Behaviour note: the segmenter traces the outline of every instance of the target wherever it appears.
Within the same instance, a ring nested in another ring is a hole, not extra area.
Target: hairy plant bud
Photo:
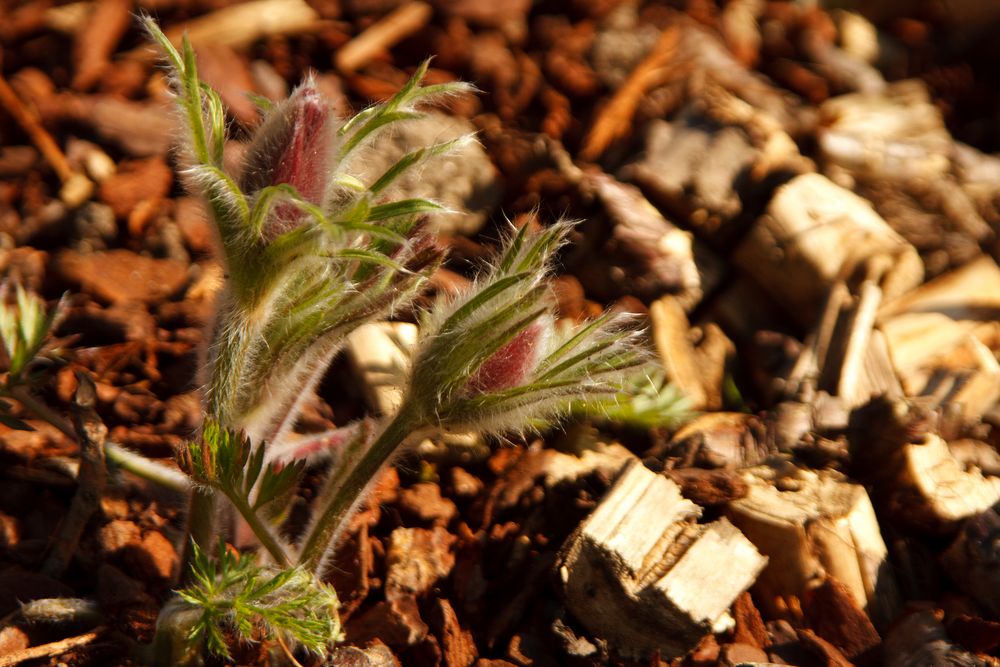
[[[307,80],[285,101],[270,112],[256,133],[245,159],[241,188],[246,193],[251,195],[267,186],[286,184],[292,186],[303,200],[318,206],[322,204],[335,158],[336,123],[328,103],[311,80]],[[291,203],[283,202],[272,209],[262,229],[265,238],[272,239],[300,225],[305,215],[298,207]]]

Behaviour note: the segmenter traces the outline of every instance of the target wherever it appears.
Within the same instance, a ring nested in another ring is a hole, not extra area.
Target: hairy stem
[[[250,505],[246,498],[239,493],[226,491],[226,495],[254,533],[258,539],[274,560],[276,565],[284,569],[291,568],[291,560],[288,556],[285,549],[266,523]]]
[[[214,489],[195,487],[190,498],[187,527],[187,539],[184,545],[184,552],[182,560],[182,583],[188,583],[192,572],[191,565],[194,554],[192,545],[196,544],[205,551],[211,547],[215,538],[215,528],[218,503],[218,494]]]
[[[364,491],[374,480],[381,467],[390,460],[404,441],[420,424],[409,405],[405,404],[372,444],[366,447],[363,440],[344,451],[340,460],[341,468],[333,473],[325,492],[326,505],[316,516],[302,544],[299,564],[321,577],[326,553],[345,528],[349,519],[364,499]],[[354,450],[361,449],[357,456]]]

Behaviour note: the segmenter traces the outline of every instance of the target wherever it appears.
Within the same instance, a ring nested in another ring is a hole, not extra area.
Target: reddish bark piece
[[[98,539],[102,552],[106,554],[114,554],[129,546],[138,544],[141,539],[141,531],[138,525],[131,521],[125,520],[115,520],[104,525],[98,532]]]
[[[521,24],[525,21],[533,3],[529,0],[510,0],[506,2],[483,2],[479,0],[432,0],[431,4],[437,9],[449,16],[461,18],[471,23],[486,27],[501,28],[508,26],[512,23]]]
[[[823,583],[805,593],[803,600],[803,608],[813,629],[818,635],[838,648],[851,660],[855,660],[881,643],[881,638],[865,612],[860,608],[849,590],[841,583],[832,577],[827,577]]]
[[[367,524],[362,524],[359,529],[343,540],[333,554],[333,559],[329,569],[331,582],[337,592],[340,605],[340,614],[342,621],[346,621],[360,606],[368,595],[370,588],[369,574],[372,568],[373,560],[371,541]]]
[[[415,597],[411,595],[399,595],[390,600],[380,602],[352,620],[347,625],[347,640],[353,643],[361,643],[377,639],[396,649],[417,645],[426,636],[428,628],[421,618]]]
[[[427,592],[438,580],[447,576],[455,564],[455,557],[451,550],[455,537],[444,529],[437,526],[430,530],[419,528],[397,528],[390,536],[386,557],[387,575],[385,586],[387,599],[409,595],[421,595]]]
[[[417,483],[410,487],[401,490],[399,494],[399,505],[401,509],[415,516],[423,521],[446,524],[456,515],[457,509],[453,501],[442,497],[440,486],[433,483]]]
[[[130,302],[154,303],[179,292],[188,280],[187,264],[176,260],[145,257],[123,249],[118,249],[100,253],[82,254],[67,249],[55,257],[54,270],[65,281],[107,303],[118,304]]]
[[[214,231],[204,206],[198,199],[189,196],[175,199],[175,210],[174,217],[185,243],[189,249],[196,252],[207,253],[212,250],[214,242]]]
[[[84,29],[77,34],[74,46],[74,59],[76,63],[76,69],[72,85],[76,90],[86,90],[98,82],[108,64],[111,55],[130,24],[133,5],[132,0],[102,0],[95,3],[95,8]]]
[[[100,200],[109,205],[118,218],[126,218],[139,203],[147,199],[161,199],[167,196],[173,183],[173,173],[162,157],[152,157],[147,159],[123,162],[119,165],[118,172],[101,183],[99,194]]]
[[[21,628],[11,625],[0,630],[0,656],[5,656],[15,651],[23,650],[29,646],[30,640],[28,636]]]
[[[738,475],[735,471],[719,470],[707,470],[699,468],[687,468],[683,469],[667,470],[662,473],[681,487],[682,496],[703,507],[723,505],[729,502],[746,496],[748,492],[748,485]]]
[[[733,667],[747,663],[761,663],[769,661],[767,653],[760,648],[749,644],[739,643],[731,643],[723,646],[720,653],[720,664],[729,667]]]
[[[205,82],[218,92],[226,108],[239,122],[251,127],[257,124],[260,118],[260,112],[251,99],[250,93],[257,93],[246,59],[226,44],[200,44],[197,50],[197,63],[199,75]]]
[[[976,652],[992,652],[1000,645],[1000,622],[972,616],[965,613],[949,620],[947,624],[948,635],[968,650]]]
[[[439,636],[443,650],[443,656],[446,667],[469,667],[476,661],[478,654],[475,642],[469,630],[461,626],[458,618],[450,602],[445,599],[437,599],[431,620]]]
[[[734,602],[731,612],[735,622],[733,637],[734,642],[746,644],[759,648],[763,648],[771,644],[760,612],[755,605],[749,592],[744,592]]]
[[[172,544],[159,531],[151,531],[143,537],[134,558],[128,560],[134,560],[139,570],[145,578],[150,580],[171,581],[179,564],[178,556]]]
[[[479,478],[471,474],[461,467],[454,467],[449,470],[449,483],[450,495],[460,498],[471,498],[476,496],[482,491],[484,484]]]
[[[821,661],[820,664],[824,667],[853,667],[853,664],[834,646],[810,630],[806,629],[799,629],[797,633],[800,643]]]

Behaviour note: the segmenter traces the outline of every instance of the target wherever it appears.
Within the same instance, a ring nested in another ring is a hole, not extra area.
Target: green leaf
[[[375,220],[376,221],[401,216],[416,215],[427,212],[446,210],[443,206],[429,200],[416,198],[417,199],[406,199],[393,202],[372,207],[369,212],[367,217],[369,221]]]
[[[467,140],[465,136],[453,140],[414,150],[404,155],[392,166],[388,169],[368,188],[372,194],[378,194],[388,187],[407,170],[429,158],[440,155],[451,150],[457,145]]]

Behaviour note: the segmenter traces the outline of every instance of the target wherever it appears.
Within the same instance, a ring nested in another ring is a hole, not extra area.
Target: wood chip
[[[788,467],[782,470],[769,466],[761,466],[744,472],[744,479],[750,487],[748,496],[730,503],[727,515],[771,561],[757,583],[758,598],[769,613],[776,613],[775,602],[780,598],[801,597],[807,589],[822,583],[828,573],[845,585],[857,604],[879,623],[893,619],[900,602],[897,589],[888,560],[888,550],[882,538],[874,509],[864,487],[849,483],[836,473],[825,471],[815,472]]]
[[[788,313],[803,324],[810,324],[819,314],[818,307],[837,280],[875,280],[888,300],[917,287],[923,277],[923,267],[916,250],[891,229],[865,200],[818,174],[802,174],[777,190],[764,216],[759,219],[734,255],[735,261],[759,282]]]
[[[659,651],[661,656],[680,656],[693,648],[704,635],[732,623],[726,612],[737,596],[750,586],[766,562],[746,538],[725,519],[705,525],[694,523],[702,510],[682,497],[678,486],[635,461],[629,464],[598,506],[563,546],[558,567],[570,611],[595,635],[609,640],[620,652],[640,656]]]

